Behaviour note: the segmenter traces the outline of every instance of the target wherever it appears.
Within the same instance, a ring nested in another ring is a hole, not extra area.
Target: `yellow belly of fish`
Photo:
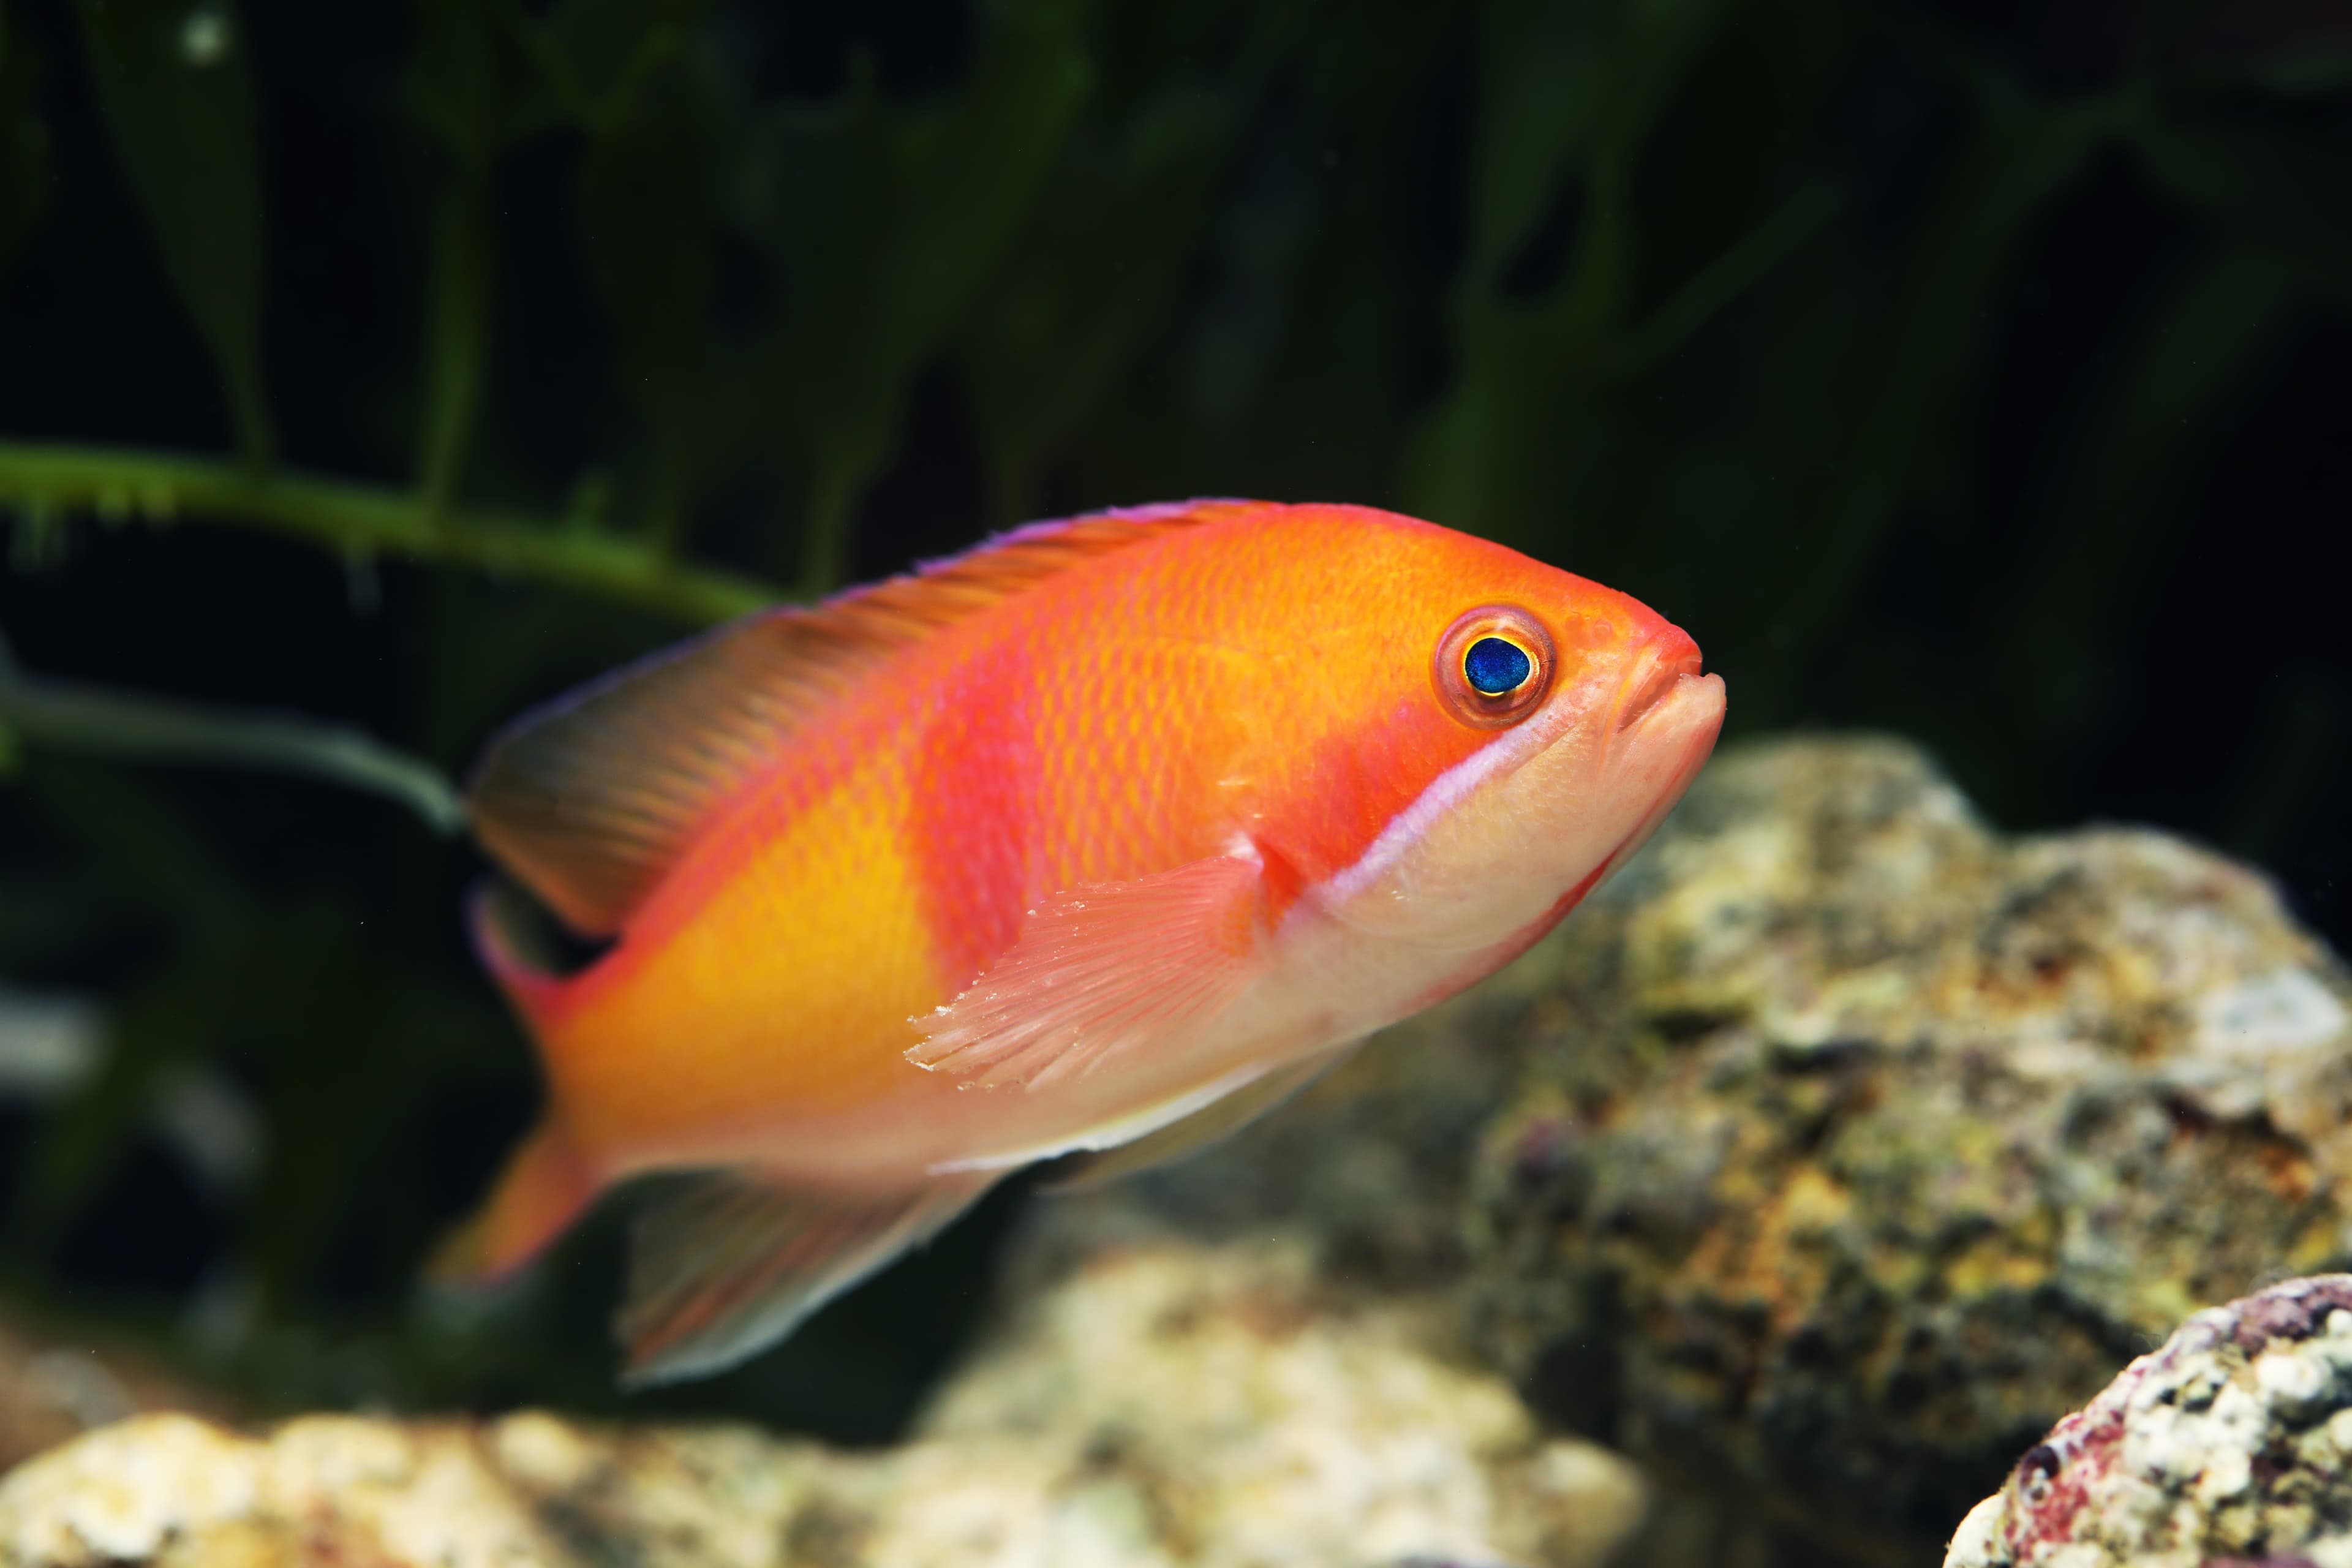
[[[931,1080],[902,1058],[917,1037],[908,1021],[940,1002],[913,876],[894,822],[872,803],[893,791],[842,790],[815,804],[715,888],[706,906],[651,950],[628,957],[545,1042],[560,1118],[575,1148],[610,1171],[716,1154],[764,1127],[837,1118],[908,1092],[922,1094]]]

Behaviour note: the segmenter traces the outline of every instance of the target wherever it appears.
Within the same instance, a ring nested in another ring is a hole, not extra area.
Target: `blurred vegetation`
[[[0,507],[12,527],[0,670],[0,1058],[82,998],[96,1011],[49,1069],[0,1068],[0,1281],[19,1310],[131,1322],[268,1399],[607,1404],[611,1238],[592,1236],[514,1297],[473,1310],[415,1299],[414,1266],[530,1110],[529,1058],[463,950],[456,906],[478,869],[435,793],[502,717],[698,623],[890,570],[1032,516],[1206,492],[1384,503],[1495,537],[1641,595],[1694,631],[1731,683],[1735,728],[1873,722],[1921,735],[2005,823],[2151,817],[2259,857],[2341,939],[2352,664],[2317,543],[2352,520],[2352,32],[2328,6],[2079,1],[1993,10],[1857,0],[1487,0],[1462,6],[1329,1],[365,0],[320,6],[194,0],[0,0]],[[883,1436],[967,1326],[1006,1200],[747,1371],[663,1399]]]

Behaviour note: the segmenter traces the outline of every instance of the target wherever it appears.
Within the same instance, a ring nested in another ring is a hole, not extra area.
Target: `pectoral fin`
[[[1207,858],[1140,879],[1076,889],[1031,915],[1018,941],[949,1005],[917,1024],[929,1026],[928,1037],[906,1054],[916,1065],[990,1087],[1021,1083],[1034,1088],[1090,1068],[1117,1053],[1171,1047],[1188,1037],[1244,990],[1260,970],[1262,860],[1250,854]]]
[[[638,1386],[707,1373],[732,1365],[781,1339],[824,1304],[946,1226],[985,1191],[1002,1172],[961,1172],[918,1177],[907,1184],[884,1189],[831,1190],[782,1181],[755,1172],[718,1171],[684,1178],[677,1190],[640,1215],[633,1231],[627,1295],[614,1326],[629,1348],[625,1384]]]
[[[1067,1157],[1037,1190],[1058,1194],[1087,1191],[1128,1175],[1177,1161],[1234,1133],[1279,1106],[1355,1052],[1356,1042],[1274,1069],[1201,1110],[1123,1145]]]

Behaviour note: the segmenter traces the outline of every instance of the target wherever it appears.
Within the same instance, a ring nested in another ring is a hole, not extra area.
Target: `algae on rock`
[[[1471,1222],[1473,1340],[1552,1416],[1684,1474],[1739,1477],[1759,1506],[1832,1539],[1936,1540],[2053,1420],[2195,1308],[2347,1257],[2344,1177],[2352,1160],[2352,991],[2334,957],[2292,923],[2262,878],[2217,856],[2149,831],[2098,830],[2004,839],[1913,749],[1895,742],[1792,741],[1719,758],[1623,884],[1542,956],[1560,984],[1521,1024],[1522,1087],[1484,1139]]]

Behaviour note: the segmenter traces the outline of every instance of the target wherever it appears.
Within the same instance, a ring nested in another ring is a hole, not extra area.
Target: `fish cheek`
[[[1629,792],[1610,764],[1605,739],[1592,723],[1580,721],[1498,783],[1492,805],[1498,818],[1508,825],[1509,844],[1494,851],[1497,874],[1507,863],[1552,893],[1582,881],[1606,862],[1647,806],[1647,793]]]
[[[1567,711],[1556,710],[1519,728],[1479,733],[1480,745],[1458,765],[1438,775],[1343,885],[1349,903],[1341,917],[1358,929],[1420,947],[1474,952],[1511,940],[1592,868],[1579,845],[1587,835],[1573,781],[1593,772]]]
[[[1371,721],[1321,736],[1291,760],[1278,798],[1271,801],[1260,838],[1286,855],[1308,884],[1342,877],[1363,861],[1386,835],[1404,825],[1456,769],[1493,742],[1493,734],[1451,721],[1433,699],[1417,692],[1412,700],[1389,707]]]

